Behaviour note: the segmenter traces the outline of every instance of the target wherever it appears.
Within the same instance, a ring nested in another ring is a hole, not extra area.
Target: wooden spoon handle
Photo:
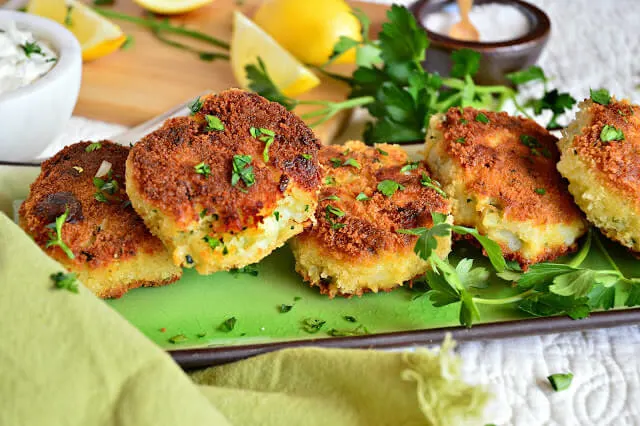
[[[473,4],[473,0],[457,0],[459,10],[462,22],[463,21],[469,21],[469,13],[471,9]]]

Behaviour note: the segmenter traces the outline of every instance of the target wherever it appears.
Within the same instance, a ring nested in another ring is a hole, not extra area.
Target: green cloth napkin
[[[272,353],[224,366],[210,368],[187,376],[170,357],[114,311],[81,286],[79,294],[54,288],[50,275],[63,270],[59,264],[45,255],[9,218],[0,212],[0,402],[0,425],[116,425],[121,426],[164,425],[397,425],[482,423],[479,418],[489,397],[484,389],[468,385],[460,380],[460,360],[447,350],[439,352],[382,352],[369,350],[293,349]]]

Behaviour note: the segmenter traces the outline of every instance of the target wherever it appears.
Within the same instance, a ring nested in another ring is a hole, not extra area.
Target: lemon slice
[[[160,14],[168,15],[186,13],[213,2],[213,0],[134,0],[138,5],[149,11]]]
[[[117,50],[126,41],[126,36],[119,27],[78,1],[72,0],[31,0],[27,8],[27,12],[51,19],[63,25],[73,33],[81,44],[83,60],[90,61],[107,55]]]
[[[285,95],[293,97],[311,89],[319,84],[320,80],[308,69],[291,54],[279,45],[276,41],[253,22],[237,10],[234,14],[234,31],[231,43],[230,62],[236,80],[244,88],[248,88],[248,82],[246,77],[245,66],[251,64],[256,64],[258,56],[262,59],[273,82]]]

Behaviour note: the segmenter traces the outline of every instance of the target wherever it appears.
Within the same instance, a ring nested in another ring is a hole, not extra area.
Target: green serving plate
[[[163,287],[134,289],[121,298],[104,301],[161,347],[167,350],[186,369],[231,361],[267,351],[290,346],[311,345],[342,347],[395,347],[429,343],[441,340],[448,331],[458,340],[512,336],[609,326],[640,322],[640,309],[616,308],[607,312],[595,313],[589,319],[574,321],[565,317],[535,318],[519,310],[513,305],[479,305],[482,320],[470,330],[459,326],[457,304],[435,309],[426,297],[417,297],[420,293],[404,286],[388,293],[366,294],[361,297],[330,299],[307,285],[294,270],[294,259],[287,246],[277,250],[257,265],[257,274],[220,272],[205,277],[189,269],[177,283]],[[28,193],[30,184],[40,172],[37,165],[0,164],[0,211],[12,216],[16,200],[24,199]],[[485,289],[474,289],[475,295],[488,298],[507,297],[518,291],[493,275]],[[611,252],[623,270],[640,277],[640,263],[619,246],[610,243]],[[487,260],[473,247],[461,245],[454,249],[451,261],[467,256],[475,259],[475,265],[489,266]],[[607,267],[595,248],[585,263],[593,268]],[[305,320],[325,321],[320,329],[311,334],[305,325]],[[236,319],[233,328],[224,326],[230,318]],[[623,300],[624,295],[618,294],[616,300]]]

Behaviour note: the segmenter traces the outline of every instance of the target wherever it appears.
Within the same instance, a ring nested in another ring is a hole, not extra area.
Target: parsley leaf
[[[356,197],[356,200],[359,201],[366,201],[370,200],[370,196],[369,198],[364,192],[360,192]]]
[[[281,313],[286,313],[290,311],[293,307],[293,305],[282,304],[278,306],[278,311]]]
[[[227,333],[233,330],[238,320],[234,317],[230,317],[224,321],[218,326],[218,330],[222,331],[223,332],[227,332]]]
[[[200,163],[194,166],[194,169],[197,174],[200,174],[207,178],[211,175],[211,170],[210,166],[203,162]]]
[[[361,169],[361,166],[358,161],[353,158],[350,158],[346,160],[345,161],[342,165],[343,167],[346,166],[351,166],[357,169]]]
[[[546,189],[544,188],[535,188],[534,191],[537,194],[541,195],[545,195],[546,193]]]
[[[257,59],[257,65],[250,64],[245,67],[246,76],[250,89],[271,101],[279,103],[289,110],[291,110],[297,105],[297,101],[286,96],[278,89],[269,76],[264,63],[259,56]]]
[[[333,47],[333,51],[329,58],[329,62],[333,62],[332,61],[346,52],[358,46],[360,42],[349,37],[345,36],[340,36],[337,42]]]
[[[368,330],[362,324],[352,329],[337,329],[333,328],[328,331],[329,336],[337,337],[356,336],[370,334]]]
[[[437,193],[442,197],[446,199],[448,196],[444,190],[442,190],[441,185],[438,181],[432,180],[424,171],[422,174],[421,181],[421,185],[429,188],[433,190]]]
[[[379,182],[376,189],[386,196],[391,198],[397,190],[404,190],[405,188],[404,186],[393,180],[384,180]]]
[[[98,150],[102,148],[102,146],[101,142],[93,142],[86,146],[85,151],[88,152],[92,152]]]
[[[255,182],[255,176],[253,172],[253,168],[254,167],[250,166],[252,159],[251,155],[234,155],[232,162],[232,177],[231,182],[232,186],[236,186],[241,179],[247,187],[252,186]]]
[[[452,68],[450,73],[452,77],[463,78],[468,75],[471,76],[475,75],[478,71],[481,57],[480,53],[469,49],[464,48],[455,51],[451,54]]]
[[[401,174],[402,173],[407,173],[418,168],[419,166],[419,162],[409,162],[404,166],[400,169]]]
[[[538,80],[546,81],[547,79],[542,69],[538,66],[531,66],[523,70],[507,74],[506,76],[510,81],[516,85],[519,85]]]
[[[595,102],[601,105],[605,106],[609,104],[611,99],[611,97],[608,90],[606,89],[600,89],[596,90],[590,89],[590,98]]]
[[[256,264],[252,264],[239,268],[234,268],[228,271],[232,274],[232,275],[237,276],[240,274],[246,274],[254,277],[259,275],[259,272]]]
[[[68,273],[58,272],[49,276],[54,281],[54,287],[60,289],[64,289],[76,294],[79,293],[78,286],[75,273]]]
[[[572,383],[573,375],[572,373],[567,373],[565,374],[553,374],[547,377],[554,391],[556,392],[568,389]]]
[[[171,343],[174,344],[182,343],[188,341],[189,339],[186,335],[182,334],[178,334],[178,335],[173,336],[167,340]]]
[[[203,237],[203,241],[208,244],[211,249],[214,249],[221,245],[222,245],[222,243],[220,239],[216,238],[206,235],[207,236]]]
[[[200,97],[197,97],[192,103],[188,105],[188,107],[190,111],[190,115],[194,115],[200,111],[203,105],[203,102],[202,102]]]
[[[484,124],[488,124],[490,121],[488,117],[483,113],[482,114],[481,112],[476,115],[475,120],[476,121]]]
[[[436,237],[447,237],[450,235],[452,226],[448,223],[446,223],[447,216],[441,213],[431,212],[433,224],[431,228],[425,228],[423,227],[411,229],[400,229],[395,232],[400,234],[415,235],[419,236],[413,251],[424,260],[429,259],[433,250],[437,249],[437,242]]]
[[[216,116],[212,115],[205,115],[205,117],[207,124],[205,131],[209,132],[214,131],[224,131],[225,127],[221,120]]]
[[[67,208],[64,213],[56,218],[55,223],[55,234],[50,232],[49,239],[45,246],[47,248],[52,246],[56,246],[60,247],[70,260],[75,258],[74,254],[71,250],[64,242],[62,238],[62,228],[67,219],[69,215],[69,208]]]
[[[37,43],[38,42],[25,42],[24,44],[20,45],[24,53],[27,58],[30,58],[32,54],[36,54],[44,56],[44,53],[41,48]]]
[[[313,334],[317,333],[326,323],[326,321],[320,319],[310,318],[305,318],[302,323],[302,329],[308,333]]]
[[[346,224],[337,222],[331,217],[334,216],[340,218],[345,216],[346,214],[344,211],[338,208],[331,205],[327,205],[325,209],[325,218],[329,223],[332,229],[336,230],[342,228],[346,226]]]
[[[605,143],[613,141],[621,141],[625,139],[624,134],[622,130],[610,125],[605,125],[602,129],[600,135],[600,140]]]
[[[265,142],[265,146],[263,152],[263,159],[266,164],[269,160],[269,150],[270,146],[274,143],[275,139],[275,132],[271,130],[264,128],[259,128],[251,127],[250,132],[251,136],[263,142]]]
[[[503,272],[506,268],[506,262],[502,254],[502,251],[499,244],[487,237],[480,234],[477,229],[456,225],[452,227],[453,231],[461,235],[472,235],[481,245],[495,270],[498,272]]]

